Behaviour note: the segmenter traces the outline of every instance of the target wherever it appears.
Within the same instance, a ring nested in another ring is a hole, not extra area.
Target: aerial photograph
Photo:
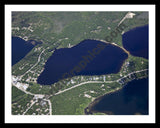
[[[11,14],[11,70],[12,75],[11,76],[11,114],[14,115],[136,115],[149,115],[149,52],[149,11],[12,11]]]

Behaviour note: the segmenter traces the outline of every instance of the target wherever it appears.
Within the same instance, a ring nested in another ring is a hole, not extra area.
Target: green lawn
[[[52,105],[52,109],[53,115],[76,115],[74,114],[80,115],[84,114],[84,110],[89,104],[92,101],[99,96],[103,95],[108,92],[117,88],[121,86],[117,83],[109,84],[104,84],[104,86],[103,87],[102,83],[93,83],[91,84],[85,84],[67,91],[58,95],[52,96],[51,99]],[[110,87],[112,88],[108,88],[108,86]],[[87,97],[88,96],[90,97]]]
[[[27,104],[28,106],[32,103],[29,102],[33,99],[33,96],[26,94],[20,90],[13,86],[12,87],[12,114],[15,115],[19,114],[23,114],[23,113],[27,108]]]
[[[70,84],[67,87],[66,85],[68,81],[64,84],[59,84],[56,86],[52,85],[52,87],[48,86],[43,87],[38,84],[33,82],[25,82],[28,77],[34,78],[38,78],[38,73],[40,73],[44,67],[44,65],[47,60],[52,54],[49,50],[53,50],[55,47],[60,48],[65,48],[69,46],[69,44],[72,46],[77,44],[86,39],[90,39],[105,40],[106,36],[117,27],[118,23],[120,22],[127,12],[12,12],[12,27],[18,27],[20,30],[12,29],[12,36],[24,37],[27,36],[29,40],[32,39],[38,41],[42,41],[43,43],[36,46],[20,61],[12,67],[12,74],[17,76],[23,74],[33,66],[37,61],[39,55],[43,49],[47,50],[42,54],[40,63],[39,63],[31,70],[33,73],[30,72],[25,75],[22,82],[27,83],[31,86],[26,90],[34,93],[47,94],[49,95],[58,91],[63,90],[74,85]],[[58,95],[51,97],[52,107],[54,115],[79,115],[84,114],[84,109],[96,98],[103,95],[108,92],[122,87],[118,83],[106,84],[102,87],[102,84],[96,84],[87,84],[77,87]],[[124,63],[123,67],[119,73],[106,75],[106,80],[116,80],[127,74],[131,72],[149,68],[148,67],[148,60],[142,58],[129,55],[128,59]],[[18,113],[22,114],[23,112],[30,103],[30,100],[34,97],[24,93],[16,88],[17,87],[12,87],[12,113],[16,115]],[[124,31],[127,31],[135,27],[144,25],[148,23],[148,17],[140,17],[143,12],[132,12],[136,14],[135,18],[125,20],[124,24],[128,26]],[[83,81],[80,81],[82,77],[76,76],[72,78],[75,82],[75,85],[79,83],[86,81],[92,76],[83,76]],[[122,46],[122,37],[120,32],[117,37],[113,38],[113,42],[117,43],[120,46]],[[136,77],[140,79],[143,75],[146,76],[149,74],[137,74]],[[32,109],[27,112],[29,113],[33,113]],[[129,66],[126,65],[129,61]],[[34,50],[39,48],[41,50]],[[100,78],[102,76],[95,76]],[[32,107],[36,108],[35,105]]]

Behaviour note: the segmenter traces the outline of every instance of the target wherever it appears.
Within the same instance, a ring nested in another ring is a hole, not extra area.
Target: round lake
[[[148,25],[144,25],[146,26],[137,27],[129,31],[124,33],[122,37],[123,46],[126,50],[130,52],[131,55],[141,57],[148,59]]]
[[[105,43],[97,40],[89,40],[89,39],[81,42],[75,46],[71,48],[62,48],[54,51],[52,55],[47,61],[44,67],[44,71],[42,72],[38,78],[37,82],[42,85],[50,85],[62,79],[78,75],[98,75],[114,73],[118,73],[124,61],[124,60],[128,58],[128,54],[126,53],[120,48],[114,45],[108,44]]]
[[[130,82],[126,85],[120,90],[113,93],[107,94],[100,99],[98,103],[93,106],[92,107],[90,111],[93,112],[103,112],[108,114],[121,115],[129,115],[140,114],[147,115],[148,113],[148,78],[146,78],[144,79],[134,80]]]

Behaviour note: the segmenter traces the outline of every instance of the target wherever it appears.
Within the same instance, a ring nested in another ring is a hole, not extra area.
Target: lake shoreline
[[[12,55],[12,66],[13,66],[23,59],[26,55],[30,53],[32,49],[38,45],[43,43],[44,42],[39,42],[35,40],[29,40],[27,41],[22,38],[21,38],[17,36],[12,36],[11,39],[12,51],[11,49]]]
[[[90,76],[97,75],[101,75],[110,74],[114,73],[114,74],[118,73],[121,69],[121,67],[128,57],[128,55],[124,50],[117,46],[110,43],[107,43],[108,45],[102,41],[96,40],[87,39],[82,41],[71,49],[69,48],[62,48],[57,50],[48,58],[46,63],[44,67],[45,68],[43,72],[40,75],[38,79],[38,83],[44,85],[50,85],[56,83],[58,79],[63,77],[63,79],[70,75],[71,74],[75,74],[72,76],[85,75],[92,75]],[[52,69],[53,70],[55,74],[53,74],[55,79],[52,79],[49,73],[52,73]],[[63,65],[63,67],[57,63],[65,63],[66,65],[67,66]],[[103,50],[98,50],[99,47],[96,46],[101,46],[100,48]],[[66,61],[71,60],[72,58],[72,63]],[[84,69],[86,70],[80,70],[80,65],[82,69],[86,68]],[[69,57],[64,59],[63,56]],[[60,54],[63,55],[58,58]],[[48,81],[45,79],[47,76]],[[91,70],[95,70],[92,73]],[[57,73],[58,71],[58,75],[54,75]],[[73,55],[70,57],[71,53]],[[58,61],[55,60],[59,59],[58,60]],[[79,65],[74,65],[77,64]],[[60,69],[62,70],[57,70]]]
[[[122,44],[123,48],[127,50],[132,56],[141,57],[142,57],[146,59],[148,59],[148,52],[149,48],[148,35],[149,25],[147,24],[145,25],[136,27],[126,32],[122,35]],[[135,38],[132,37],[137,37]]]
[[[116,92],[122,89],[123,87],[122,88],[118,88],[114,90],[112,90],[100,96],[99,96],[93,100],[91,103],[89,103],[89,105],[84,110],[85,115],[88,115],[88,114],[93,114],[93,113],[96,113],[99,112],[99,113],[104,113],[104,112],[94,111],[91,108],[101,100],[105,96],[113,93]],[[88,109],[89,109],[89,112],[88,112]],[[91,110],[90,110],[91,109]]]
[[[95,113],[104,113],[106,115],[114,115],[114,113],[110,111],[100,111],[91,109],[95,106],[95,105],[99,103],[101,99],[105,96],[113,94],[113,93],[121,91],[126,85],[127,87],[127,84],[135,80],[140,80],[149,78],[147,77],[149,76],[145,77],[141,77],[137,79],[132,79],[132,80],[128,82],[120,88],[116,88],[115,90],[112,90],[100,96],[99,96],[96,98],[90,103],[89,104],[84,110],[84,114],[87,115],[91,114],[92,115]]]
[[[38,44],[43,44],[43,42],[42,41],[38,41],[34,39],[25,39],[20,36],[11,36],[14,38],[19,38],[23,40],[28,43],[30,43],[35,46]]]

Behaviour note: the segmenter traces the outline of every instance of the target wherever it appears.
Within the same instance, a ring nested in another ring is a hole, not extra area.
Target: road
[[[102,81],[89,81],[78,84],[71,87],[58,92],[53,95],[58,95],[63,93],[74,88],[81,86],[85,84],[92,83],[109,83],[118,82],[126,77],[131,75],[132,74],[142,72],[147,70],[149,69],[142,69],[144,70],[135,71],[130,73],[119,79],[112,81],[104,81],[106,82]],[[34,97],[42,98],[46,95],[38,94],[34,94],[25,90],[21,88],[19,88],[14,84],[12,82],[12,85],[16,87],[25,93],[31,95],[35,96]],[[32,70],[30,69],[32,69],[40,62],[42,53],[45,53],[43,52],[47,49],[45,49],[39,54],[37,62],[28,70],[22,75],[19,77],[21,78],[26,74]],[[131,18],[133,17],[133,13],[128,12],[119,23],[118,26],[127,18]],[[42,99],[48,102],[49,106],[49,114],[52,115],[52,105],[50,100],[48,99]],[[23,112],[23,115],[33,106],[36,101],[34,102],[32,102],[30,106]],[[50,97],[52,96],[51,94]]]
[[[34,94],[25,90],[22,88],[16,86],[16,84],[12,83],[13,87],[14,86],[25,93],[26,94],[28,94],[34,96],[34,98],[41,99],[42,99],[48,102],[49,106],[49,112],[51,116],[52,114],[52,105],[50,100],[49,99],[45,99],[45,95],[41,94]],[[33,101],[29,107],[24,111],[22,115],[23,115],[35,104],[38,100],[34,101]]]
[[[28,70],[22,75],[20,76],[21,78],[26,74],[31,71],[31,69],[35,67],[40,61],[42,53],[45,53],[43,52],[47,49],[45,49],[39,54],[37,62]]]
[[[26,115],[25,114],[35,103],[36,102],[32,102],[30,106],[24,111],[22,115]]]
[[[141,72],[149,70],[147,69],[142,69],[144,70],[134,71],[132,72],[117,80],[116,79],[117,82],[120,81],[120,80],[125,78],[126,77],[127,77],[132,74]]]
[[[50,100],[49,99],[45,100],[47,99],[43,99],[48,102],[49,106],[49,115],[52,115],[52,105]]]
[[[102,81],[89,81],[78,84],[71,87],[58,92],[53,95],[58,95],[70,90],[77,87],[81,86],[85,84],[92,83],[109,83],[118,82],[126,77],[127,77],[135,73],[138,73],[149,70],[147,69],[142,69],[144,70],[135,71],[130,73],[119,79],[112,81],[104,81],[106,82]],[[39,94],[34,94],[25,90],[21,88],[19,88],[14,84],[12,82],[12,85],[16,87],[25,93],[41,99],[45,97],[45,95]],[[51,116],[52,114],[52,105],[50,100],[48,99],[42,99],[48,102],[49,106],[49,112]],[[22,113],[24,114],[33,106],[35,102],[34,102]],[[51,94],[50,97],[52,96]]]
[[[136,14],[129,12],[122,18],[123,19],[119,22],[118,27],[125,19],[130,18],[134,18],[132,17]]]
[[[119,79],[112,81],[104,81],[106,82],[102,81],[89,81],[78,84],[64,90],[58,92],[53,95],[57,95],[72,89],[80,86],[84,84],[91,83],[108,83],[119,82],[120,80],[125,78],[126,77],[131,75],[132,74],[142,72],[147,70],[149,69],[142,69],[144,70],[135,71],[130,73]]]
[[[102,81],[86,81],[88,82],[84,82],[73,86],[62,91],[60,91],[54,94],[55,95],[57,95],[72,89],[82,85],[84,84],[91,83],[105,83]]]
[[[12,83],[12,85],[16,87],[25,93],[33,96],[41,99],[44,97],[45,97],[45,95],[39,94],[34,94],[25,90],[25,89],[18,87],[17,87],[15,83]],[[22,75],[19,77],[21,78],[30,71],[31,71],[31,69],[35,67],[40,61],[42,53],[45,53],[43,52],[47,49],[45,49],[39,54],[37,62],[28,70]],[[48,100],[44,99],[45,100],[47,101],[49,105],[50,115],[52,115],[52,106],[50,101],[51,100],[47,99]],[[36,101],[32,103],[25,111],[24,113],[23,111],[23,115],[33,106]]]

